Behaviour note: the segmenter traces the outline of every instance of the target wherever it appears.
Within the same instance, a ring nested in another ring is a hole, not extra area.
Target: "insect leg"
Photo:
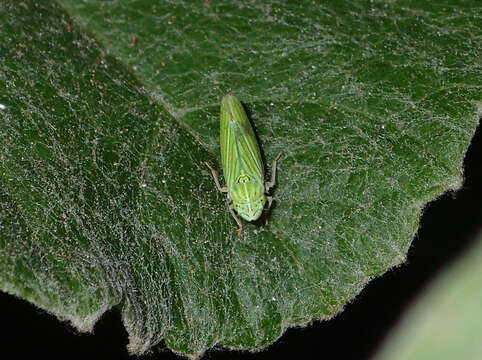
[[[269,210],[271,207],[273,200],[272,196],[267,196],[268,204],[267,209],[265,210]]]
[[[231,202],[228,206],[230,213],[237,223],[239,227],[237,231],[238,238],[239,236],[240,238],[243,231],[243,226],[242,222],[238,217],[234,211],[234,208]]]
[[[272,164],[271,179],[270,181],[265,183],[266,191],[267,192],[269,192],[270,188],[271,188],[275,185],[276,179],[276,174],[277,162],[282,153],[283,152],[280,152],[273,161]]]
[[[226,187],[221,187],[219,182],[218,175],[217,171],[212,168],[207,162],[205,162],[206,166],[210,169],[212,174],[217,188],[220,192],[224,193],[228,192],[228,188]]]
[[[268,202],[268,206],[264,209],[262,210],[267,212],[271,208],[273,200],[273,197],[271,196],[266,196]],[[265,225],[266,227],[269,223],[269,219],[267,215],[265,221]]]

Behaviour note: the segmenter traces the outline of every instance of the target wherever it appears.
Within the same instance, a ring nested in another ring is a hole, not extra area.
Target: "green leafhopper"
[[[211,171],[218,190],[227,194],[228,207],[231,214],[239,226],[238,235],[242,234],[243,224],[236,214],[248,221],[257,220],[261,215],[267,201],[269,209],[273,200],[268,191],[275,185],[276,165],[281,153],[274,160],[272,166],[272,180],[264,183],[264,167],[259,148],[254,132],[241,103],[234,95],[229,94],[223,97],[221,105],[220,129],[221,157],[226,187],[221,187],[218,179],[217,172],[206,163]]]

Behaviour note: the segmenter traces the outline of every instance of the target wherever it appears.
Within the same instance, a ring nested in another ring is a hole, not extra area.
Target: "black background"
[[[385,275],[370,282],[362,292],[336,317],[330,321],[316,322],[307,327],[290,329],[274,344],[260,353],[237,352],[218,348],[209,350],[203,359],[216,360],[226,359],[259,360],[286,358],[318,359],[327,358],[364,360],[371,357],[411,304],[435,276],[464,253],[476,239],[476,235],[482,228],[482,170],[482,133],[479,127],[468,150],[464,163],[464,185],[457,193],[449,192],[427,205],[422,216],[420,228],[409,251],[407,263],[389,271]],[[0,292],[0,356],[31,357],[53,357],[78,358],[127,359],[127,334],[122,324],[119,311],[114,309],[106,313],[97,324],[93,335],[79,334],[68,325],[23,300]],[[169,360],[180,359],[161,344],[149,354],[137,358],[141,360],[162,359]]]

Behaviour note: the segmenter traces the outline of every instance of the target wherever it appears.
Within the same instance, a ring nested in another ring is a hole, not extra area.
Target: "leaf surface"
[[[270,2],[127,2],[59,1],[60,5],[31,0],[0,2],[0,115],[0,269],[0,288],[24,298],[87,331],[107,308],[119,306],[130,337],[130,350],[138,355],[163,340],[176,352],[197,357],[214,344],[243,349],[259,349],[275,341],[287,327],[334,316],[371,278],[404,261],[424,205],[448,189],[457,189],[462,181],[462,158],[477,125],[481,96],[481,37],[475,0],[441,6],[407,1],[379,2],[274,4]],[[233,92],[243,101],[257,134],[267,164],[282,150],[269,224],[249,224],[242,239],[236,238],[235,227],[203,161],[219,166],[218,149],[219,101],[226,92]]]

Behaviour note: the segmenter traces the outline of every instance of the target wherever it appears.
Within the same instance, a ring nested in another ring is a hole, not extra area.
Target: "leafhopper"
[[[266,203],[270,209],[272,202],[272,198],[269,194],[269,190],[275,185],[277,161],[282,153],[279,153],[272,163],[271,179],[268,183],[264,181],[264,166],[257,141],[254,132],[241,103],[234,95],[228,94],[223,99],[221,104],[220,127],[221,159],[226,186],[221,188],[217,173],[210,165],[206,163],[212,173],[217,189],[223,193],[227,193],[227,201],[229,210],[239,227],[237,231],[239,237],[243,230],[243,224],[239,216],[248,221],[257,220],[261,215]]]

